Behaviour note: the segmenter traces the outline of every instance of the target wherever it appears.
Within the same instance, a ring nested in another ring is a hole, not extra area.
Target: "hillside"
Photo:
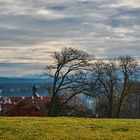
[[[31,77],[25,78],[14,78],[0,77],[0,96],[6,96],[10,97],[15,96],[31,96],[32,92],[32,87],[34,83],[38,86],[38,91],[39,95],[48,95],[46,90],[44,88],[45,85],[50,83],[51,81],[49,77],[48,79],[36,77],[35,78]]]
[[[36,78],[30,77],[26,78],[28,77],[14,78],[4,77],[0,77],[0,84],[3,83],[43,83],[50,82],[50,81],[49,77],[48,79],[42,78]]]
[[[3,140],[56,140],[107,140],[139,140],[140,136],[140,120],[126,119],[94,119],[74,118],[37,118],[27,117],[21,118],[23,117],[16,118],[18,117],[8,118],[6,117],[2,118],[1,116],[0,121],[0,139]]]

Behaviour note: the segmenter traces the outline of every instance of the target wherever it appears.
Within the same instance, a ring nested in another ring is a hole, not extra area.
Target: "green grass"
[[[74,118],[67,118],[63,117],[53,118],[49,118],[25,117],[0,117],[0,140],[140,140],[140,121],[139,119],[133,120],[135,119],[94,119]]]

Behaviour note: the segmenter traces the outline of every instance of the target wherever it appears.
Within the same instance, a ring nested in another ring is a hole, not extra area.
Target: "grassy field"
[[[128,119],[95,119],[73,118],[46,118],[26,117],[0,117],[0,140],[140,140],[140,120]]]

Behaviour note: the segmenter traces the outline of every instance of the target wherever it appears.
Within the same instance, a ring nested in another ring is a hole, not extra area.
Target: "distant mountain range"
[[[37,75],[28,75],[20,77],[0,77],[0,83],[49,83],[53,80],[48,76],[46,76],[35,74]]]
[[[37,79],[23,78],[10,78],[4,77],[0,77],[0,83],[44,83],[47,81],[44,79]]]
[[[33,79],[47,79],[51,77],[41,74],[32,74],[28,75],[25,75],[18,78],[27,78],[30,79],[28,78]]]

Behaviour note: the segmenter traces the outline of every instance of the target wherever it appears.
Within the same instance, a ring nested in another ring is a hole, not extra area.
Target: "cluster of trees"
[[[91,55],[85,52],[76,49],[70,48],[65,48],[59,52],[54,52],[52,56],[54,61],[51,65],[47,65],[44,69],[44,73],[52,77],[53,79],[53,83],[47,87],[48,92],[51,97],[51,101],[48,107],[49,113],[48,111],[49,116],[57,116],[61,110],[70,107],[70,102],[75,100],[83,94],[93,99],[94,103],[93,109],[91,113],[98,117],[120,117],[124,116],[124,111],[127,105],[128,107],[128,99],[133,97],[131,97],[133,93],[139,93],[140,91],[139,86],[136,86],[136,74],[138,70],[138,65],[135,59],[128,55],[122,56],[118,58],[106,60],[97,60]]]

